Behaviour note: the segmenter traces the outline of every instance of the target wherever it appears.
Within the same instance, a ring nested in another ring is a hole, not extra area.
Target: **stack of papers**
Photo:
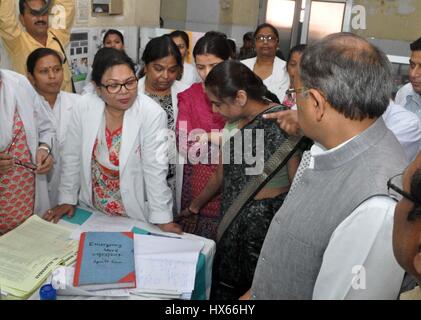
[[[44,283],[53,270],[62,265],[68,266],[74,263],[76,259],[78,246],[78,241],[68,240],[72,230],[46,222],[37,216],[33,216],[16,229],[1,237],[0,238],[0,281],[2,293],[7,295],[7,298],[14,299],[26,299],[40,286]]]
[[[196,268],[200,252],[205,244],[201,241],[161,237],[146,235],[135,235],[135,262],[137,282],[137,288],[131,291],[132,294],[158,298],[177,299],[190,299],[194,288],[196,273]]]
[[[59,267],[53,274],[52,280],[52,284],[57,290],[57,294],[60,296],[76,296],[99,297],[129,297],[130,293],[128,289],[117,289],[107,290],[89,291],[73,286],[73,284],[75,269],[74,267]]]

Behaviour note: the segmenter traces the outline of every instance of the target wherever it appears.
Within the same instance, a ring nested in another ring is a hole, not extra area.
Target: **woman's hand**
[[[251,288],[249,291],[244,294],[244,295],[239,298],[239,300],[244,300],[242,301],[247,300],[251,300],[252,296],[251,292]]]
[[[182,230],[181,226],[173,222],[165,224],[159,224],[158,226],[161,230],[161,231],[165,232],[169,232],[179,234],[183,234],[183,230]]]
[[[0,153],[0,174],[6,174],[13,168],[14,164],[13,157],[10,155],[6,153]]]
[[[189,208],[185,209],[179,213],[175,219],[176,222],[182,224],[182,228],[184,232],[189,233],[195,233],[195,232],[199,218],[199,213],[192,212]]]
[[[37,167],[36,174],[40,174],[40,175],[48,173],[52,168],[54,163],[51,153],[44,149],[38,149],[36,155],[36,161]]]
[[[76,206],[72,205],[64,204],[56,207],[47,211],[43,216],[43,219],[49,222],[52,222],[56,224],[61,220],[63,216],[67,215],[70,218],[72,218],[75,212]]]

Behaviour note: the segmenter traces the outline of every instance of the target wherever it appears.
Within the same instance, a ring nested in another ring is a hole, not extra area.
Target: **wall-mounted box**
[[[92,16],[121,15],[123,14],[123,0],[92,0]]]

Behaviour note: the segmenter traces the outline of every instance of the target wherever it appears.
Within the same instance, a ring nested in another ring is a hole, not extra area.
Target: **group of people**
[[[128,217],[156,225],[164,232],[196,234],[217,241],[213,269],[211,299],[394,299],[421,280],[421,121],[412,111],[421,99],[421,38],[411,45],[410,85],[404,87],[393,103],[391,66],[384,53],[364,39],[349,33],[333,34],[308,46],[293,47],[286,62],[276,56],[279,38],[276,28],[266,23],[258,26],[252,36],[257,56],[241,61],[235,60],[232,47],[224,34],[212,30],[198,40],[193,49],[194,67],[185,61],[189,48],[189,39],[185,32],[179,31],[150,40],[143,53],[141,67],[124,52],[124,36],[113,28],[104,35],[104,48],[97,51],[83,96],[69,93],[71,87],[66,56],[55,44],[67,41],[69,30],[50,30],[43,0],[20,0],[20,19],[27,31],[8,27],[13,24],[12,1],[0,0],[0,34],[9,52],[16,52],[17,72],[0,69],[0,235],[13,230],[34,213],[56,224],[64,215],[73,216],[78,204],[110,216]],[[71,1],[63,1],[70,28],[74,10]],[[302,134],[314,142],[309,150],[297,137]],[[419,288],[411,294],[420,296]],[[25,66],[19,65],[25,55]]]

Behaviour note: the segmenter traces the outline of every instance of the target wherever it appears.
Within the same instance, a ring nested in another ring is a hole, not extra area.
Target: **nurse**
[[[96,94],[88,94],[83,97],[80,107],[75,109],[70,123],[63,153],[61,179],[59,190],[59,205],[45,213],[44,219],[57,223],[64,215],[73,216],[78,202],[110,216],[127,217],[158,225],[162,231],[181,233],[181,228],[173,223],[172,206],[172,195],[166,181],[168,170],[168,159],[165,155],[167,142],[156,138],[167,129],[167,119],[165,111],[149,97],[138,93],[138,82],[133,61],[123,52],[112,48],[103,48],[98,51],[93,67],[92,79],[95,84]]]
[[[65,92],[60,90],[63,80],[63,64],[60,55],[54,50],[47,48],[39,48],[32,52],[28,57],[27,64],[28,78],[38,93],[40,97],[47,115],[52,123],[56,132],[56,136],[53,142],[54,167],[47,176],[49,197],[51,206],[56,206],[58,203],[58,189],[60,180],[61,158],[61,153],[64,147],[66,133],[69,123],[71,117],[72,109],[79,105],[81,97],[75,94]]]
[[[27,79],[23,76],[12,71],[0,69],[0,236],[12,230],[17,227],[34,214],[40,214],[49,207],[47,184],[46,174],[51,170],[53,163],[51,152],[51,141],[54,136],[54,130],[50,121],[42,107],[39,98]]]

